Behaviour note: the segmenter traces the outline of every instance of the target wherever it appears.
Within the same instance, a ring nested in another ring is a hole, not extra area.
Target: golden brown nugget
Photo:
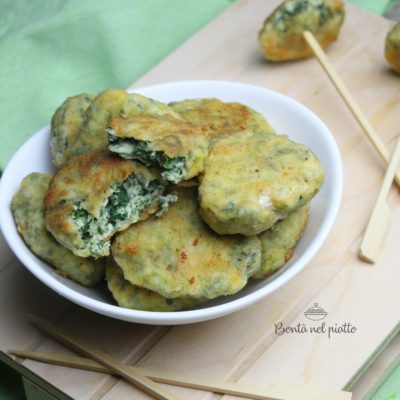
[[[108,145],[107,136],[105,131],[107,123],[108,123],[111,117],[119,115],[128,97],[128,93],[125,90],[110,88],[103,91],[96,96],[89,107],[86,111],[84,119],[80,127],[77,139],[71,151],[71,155],[74,156],[90,151],[97,150],[106,150]]]
[[[135,159],[149,166],[159,167],[164,171],[160,175],[168,181],[175,183],[193,178],[201,173],[204,169],[204,164],[208,151],[208,142],[201,131],[185,121],[168,116],[158,116],[146,114],[125,118],[120,117],[112,119],[107,130],[109,143],[109,150],[127,159]]]
[[[70,157],[71,150],[77,138],[80,126],[83,121],[86,111],[95,96],[84,93],[67,98],[55,112],[51,120],[51,151],[53,164],[58,168],[62,166]]]
[[[316,195],[324,181],[324,175],[322,167],[318,159],[308,147],[292,142],[284,135],[265,135],[249,132],[245,132],[224,138],[215,143],[210,152],[206,162],[206,167],[199,186],[200,212],[202,217],[213,230],[220,234],[241,234],[250,236],[258,234],[268,229],[277,221],[284,218],[290,213],[308,202]]]
[[[205,300],[189,298],[182,298],[168,299],[155,292],[132,284],[124,278],[122,271],[112,258],[107,257],[106,274],[107,285],[118,305],[125,308],[146,311],[151,311],[166,312],[177,311],[191,308],[205,301]]]
[[[73,148],[72,155],[78,155],[88,151],[97,150],[106,150],[108,146],[106,128],[111,118],[119,116],[125,117],[145,114],[158,115],[172,115],[173,117],[180,118],[178,114],[165,104],[141,95],[134,93],[128,93],[123,90],[110,88],[98,94],[86,112],[84,120],[80,128],[78,138]]]
[[[211,141],[243,131],[248,130],[274,133],[273,129],[262,115],[254,110],[240,103],[232,102],[223,102],[214,98],[206,98],[204,99],[189,99],[177,102],[168,103],[172,109],[180,114],[183,119],[200,128],[203,132]]]
[[[228,236],[219,236],[209,229],[204,223],[198,214],[197,192],[196,188],[177,188],[178,201],[170,206],[169,211],[159,218],[150,218],[142,223],[139,223],[116,235],[112,247],[112,255],[123,272],[125,279],[133,284],[159,293],[167,298],[188,297],[199,299],[209,299],[235,293],[244,287],[249,277],[259,269],[261,258],[261,245],[258,237]]]
[[[127,99],[120,113],[122,117],[128,117],[137,115],[148,114],[158,116],[170,116],[174,118],[181,119],[180,115],[176,112],[168,105],[164,103],[148,97],[141,95],[137,93],[128,93]]]
[[[162,197],[165,186],[157,172],[149,169],[141,164],[134,161],[128,161],[107,152],[90,152],[71,159],[57,172],[52,181],[45,199],[45,215],[46,227],[58,241],[77,255],[83,257],[93,256],[97,257],[109,255],[110,239],[115,232],[125,229],[131,224],[144,219],[155,212],[161,207],[165,207],[165,203],[172,199],[168,196]]]
[[[311,31],[322,48],[326,48],[337,39],[345,14],[345,8],[343,0],[286,0],[271,13],[266,19],[263,26],[258,35],[259,44],[264,52],[265,58],[270,61],[285,61],[299,59],[309,57],[313,55],[312,51],[303,38],[302,32],[307,31]]]
[[[400,73],[400,23],[397,23],[391,28],[386,37],[385,42],[385,57],[390,66],[398,73]]]
[[[36,173],[32,173],[22,180],[19,191],[15,194],[12,200],[12,210],[19,232],[27,245],[34,254],[54,267],[59,274],[67,277],[85,286],[92,286],[101,281],[104,276],[104,264],[103,260],[95,260],[91,258],[82,258],[75,255],[56,241],[53,237],[46,229],[44,219],[44,209],[43,200],[46,194],[51,180],[51,176],[44,174]]]
[[[262,245],[262,254],[261,269],[252,277],[258,279],[263,278],[270,275],[284,265],[291,257],[293,253],[293,249],[301,237],[304,230],[307,224],[310,208],[310,204],[309,203],[305,205],[289,214],[286,218],[277,222],[269,229],[258,235]]]

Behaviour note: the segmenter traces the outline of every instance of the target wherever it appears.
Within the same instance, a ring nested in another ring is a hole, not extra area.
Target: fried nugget
[[[261,268],[253,277],[257,279],[263,278],[271,274],[280,268],[292,257],[293,249],[299,240],[307,224],[310,208],[310,202],[291,213],[284,219],[277,222],[269,229],[258,235],[262,245],[262,255]]]
[[[55,268],[58,273],[86,286],[92,286],[98,283],[104,277],[104,264],[103,260],[96,260],[89,258],[84,258],[78,257],[57,242],[53,237],[46,229],[44,219],[44,209],[43,200],[46,194],[51,180],[51,176],[45,174],[33,173],[22,179],[19,191],[15,194],[12,200],[12,210],[19,232],[28,246],[35,255],[47,262]]]
[[[202,132],[183,120],[179,120],[170,116],[158,116],[145,114],[127,118],[120,117],[112,119],[107,130],[110,145],[109,150],[127,159],[136,159],[149,166],[159,167],[164,170],[161,174],[163,178],[171,182],[175,183],[195,177],[204,170],[204,164],[208,151],[208,142]]]
[[[161,312],[176,311],[191,308],[206,300],[189,298],[182,298],[168,299],[155,292],[132,284],[124,278],[122,271],[112,258],[108,256],[106,267],[106,275],[107,285],[118,305],[125,308],[147,311],[159,311]]]
[[[180,115],[175,111],[168,105],[154,99],[141,95],[137,93],[129,93],[126,101],[121,111],[121,117],[128,117],[138,115],[147,114],[159,116],[164,116],[168,115],[174,118],[181,119]]]
[[[163,115],[167,114],[177,118],[181,118],[172,109],[165,104],[135,93],[128,93],[123,90],[110,88],[98,94],[86,112],[84,120],[80,127],[78,137],[72,150],[72,155],[78,155],[88,151],[97,150],[106,150],[108,146],[106,128],[111,118],[121,116],[125,117],[144,114],[159,115]]]
[[[322,48],[326,48],[337,39],[345,14],[345,8],[343,0],[286,0],[269,15],[264,22],[263,26],[258,35],[258,40],[261,47],[267,60],[278,62],[299,59],[309,57],[314,55],[302,35],[304,31],[308,31],[312,32]]]
[[[397,23],[391,28],[386,37],[385,42],[385,57],[390,66],[397,72],[400,73],[400,23]]]
[[[188,297],[199,299],[211,299],[216,297],[235,293],[244,287],[249,277],[259,270],[261,258],[261,245],[258,237],[228,236],[219,236],[209,229],[203,222],[198,213],[197,192],[196,188],[177,188],[178,201],[170,206],[169,211],[159,218],[150,218],[144,222],[136,224],[125,231],[116,235],[112,245],[112,255],[123,272],[125,279],[134,284],[159,293],[167,298]]]
[[[319,190],[324,180],[324,175],[322,167],[318,159],[308,147],[292,142],[284,135],[262,135],[250,132],[246,132],[224,138],[215,143],[210,152],[206,162],[205,171],[199,187],[200,211],[202,217],[213,230],[220,234],[233,234],[254,235],[262,232],[269,228],[276,222],[311,200]]]
[[[274,133],[273,129],[262,115],[254,110],[240,103],[232,102],[223,102],[214,98],[207,98],[203,99],[189,99],[182,101],[169,103],[172,109],[180,114],[183,119],[200,128],[205,135],[212,141],[222,137],[231,135],[246,130],[260,131]]]
[[[162,197],[165,186],[158,173],[134,161],[128,161],[107,152],[88,152],[71,159],[57,172],[52,181],[45,199],[45,215],[46,227],[58,241],[77,255],[82,257],[95,256],[93,257],[105,256],[109,254],[110,239],[115,232],[125,229],[131,224],[144,219],[165,205],[171,197]]]
[[[50,140],[52,159],[53,164],[58,168],[62,166],[70,157],[71,150],[77,138],[80,126],[83,121],[85,113],[92,101],[94,96],[84,93],[67,98],[55,112],[51,120],[51,138]]]
[[[111,117],[119,115],[128,97],[128,94],[125,90],[110,88],[103,91],[96,96],[89,107],[86,111],[84,119],[79,130],[77,139],[71,151],[72,157],[89,151],[98,150],[106,150],[108,145],[107,136],[105,131],[107,123],[108,123]]]

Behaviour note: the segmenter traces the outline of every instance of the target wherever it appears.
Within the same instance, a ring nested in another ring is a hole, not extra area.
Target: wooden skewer
[[[400,160],[400,135],[388,167],[374,208],[369,220],[359,252],[359,257],[363,260],[372,263],[376,262],[385,237],[388,226],[390,215],[389,207],[386,199],[389,191],[396,171]]]
[[[64,332],[60,329],[52,324],[33,315],[28,316],[32,323],[40,329],[64,344],[77,351],[85,355],[90,357],[109,369],[114,373],[122,377],[148,394],[152,395],[154,398],[162,400],[179,400],[176,396],[170,393],[154,382],[140,373],[131,371],[129,367],[117,361],[105,353],[94,348],[80,339],[76,338],[71,335]]]
[[[214,382],[207,379],[183,376],[171,373],[152,371],[136,367],[129,366],[130,370],[140,373],[157,382],[171,384],[179,386],[209,391],[218,393],[234,395],[256,399],[275,400],[284,399],[281,397],[272,397],[268,395],[268,389],[258,388],[252,386],[240,385],[233,383]],[[112,373],[112,371],[90,359],[53,353],[45,353],[21,351],[10,350],[9,353],[19,357],[27,358],[53,364],[90,370],[105,373]]]
[[[325,53],[312,33],[308,31],[303,32],[303,36],[313,52],[315,56],[327,74],[333,84],[345,102],[356,119],[367,135],[369,139],[382,158],[388,164],[390,160],[390,154],[386,147],[368,120],[364,115],[339,76],[330,63]],[[400,186],[400,172],[397,172],[395,178],[396,183]]]
[[[300,400],[304,399],[311,400],[350,400],[352,394],[348,392],[321,389],[305,385],[301,385],[282,382],[277,383],[268,388],[264,388],[234,383],[224,382],[219,382],[203,378],[190,377],[167,372],[156,371],[135,367],[127,367],[132,371],[138,372],[157,382],[171,384],[184,387],[210,391],[217,393],[233,395],[255,399],[269,400],[270,399],[283,399],[288,400],[293,399]],[[18,357],[27,358],[48,363],[70,367],[78,368],[105,373],[113,372],[92,360],[85,358],[54,353],[32,352],[28,351],[8,350],[9,353]]]

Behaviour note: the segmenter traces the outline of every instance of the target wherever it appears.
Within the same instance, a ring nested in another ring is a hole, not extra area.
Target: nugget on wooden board
[[[385,57],[390,66],[398,73],[400,73],[400,23],[397,23],[391,28],[386,37],[385,42]]]
[[[305,58],[314,55],[303,37],[303,31],[311,31],[322,48],[326,48],[337,39],[345,14],[345,8],[343,0],[286,0],[273,11],[265,20],[262,28],[259,33],[258,38],[259,43],[264,53],[265,58],[270,61],[285,61]]]

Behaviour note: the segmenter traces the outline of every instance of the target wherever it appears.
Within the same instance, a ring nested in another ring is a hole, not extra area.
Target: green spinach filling
[[[108,253],[110,245],[109,238],[117,231],[124,228],[141,219],[141,212],[145,210],[156,203],[160,204],[161,209],[167,208],[170,201],[166,200],[161,196],[165,186],[157,180],[153,180],[148,183],[141,175],[131,175],[124,182],[115,184],[111,187],[112,191],[111,196],[106,199],[97,219],[84,208],[84,201],[78,201],[74,206],[71,216],[72,222],[79,230],[82,239],[85,243],[85,248],[89,248],[94,255],[101,256]]]
[[[286,31],[293,18],[297,16],[303,12],[317,12],[319,16],[319,26],[324,25],[329,19],[333,17],[333,13],[331,9],[321,0],[295,0],[286,2],[280,11],[275,15],[274,23],[275,27],[281,30]]]
[[[178,198],[176,192],[172,192],[172,193],[164,195],[160,197],[159,205],[160,209],[159,210],[155,215],[158,217],[162,216],[168,209],[170,204],[174,202],[177,202]]]
[[[137,140],[132,138],[115,138],[113,129],[108,129],[109,150],[118,154],[122,157],[128,159],[136,159],[148,166],[153,166],[161,168],[165,170],[160,175],[166,180],[175,183],[179,183],[184,177],[186,173],[186,165],[184,157],[169,157],[162,151],[151,150],[149,147],[149,142]]]

